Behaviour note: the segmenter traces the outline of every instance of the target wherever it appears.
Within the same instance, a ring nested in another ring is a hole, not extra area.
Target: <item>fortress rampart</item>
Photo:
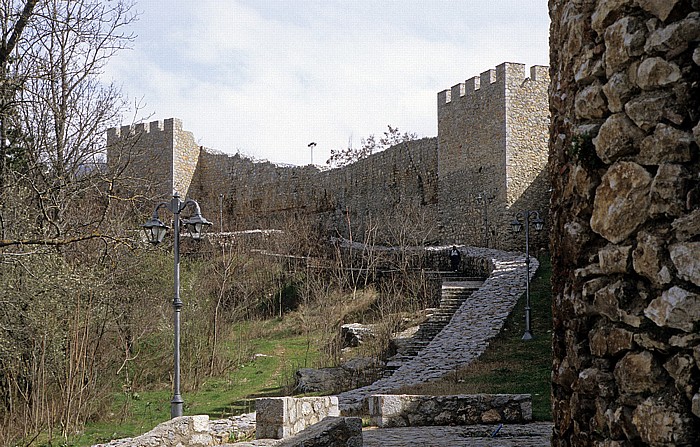
[[[174,118],[163,120],[108,129],[107,134],[108,159],[111,169],[124,168],[128,177],[146,180],[145,184],[148,198],[167,198],[174,190],[184,194],[188,191],[199,160],[200,148],[196,143],[192,133],[183,130],[181,120]]]
[[[528,78],[523,64],[505,63],[438,95],[438,137],[402,143],[343,168],[320,171],[316,166],[286,167],[266,162],[254,162],[238,155],[228,155],[197,146],[191,133],[183,130],[180,120],[173,119],[111,129],[108,133],[111,158],[118,159],[115,155],[130,151],[129,172],[134,176],[148,179],[156,185],[149,197],[166,197],[172,190],[197,199],[206,215],[225,231],[259,228],[298,228],[303,225],[325,236],[341,235],[361,241],[368,229],[375,229],[378,241],[389,243],[443,242],[522,250],[524,243],[522,235],[511,236],[509,223],[519,209],[545,209],[549,203],[542,174],[546,163],[548,114],[546,101],[549,80],[546,67],[532,67]],[[533,245],[545,246],[543,236]],[[486,199],[481,203],[476,202],[479,194]]]
[[[528,78],[523,64],[505,63],[438,94],[438,141],[439,207],[444,241],[502,248],[523,249],[522,235],[512,236],[508,230],[514,212],[527,209],[545,212],[549,202],[547,185],[542,173],[547,161],[548,124],[549,120],[547,97],[549,78],[546,67],[533,66]],[[546,242],[543,234],[535,242],[541,246]]]

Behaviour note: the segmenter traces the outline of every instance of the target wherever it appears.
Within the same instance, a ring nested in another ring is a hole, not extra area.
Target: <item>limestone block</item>
[[[603,177],[596,193],[591,220],[591,229],[609,241],[616,244],[623,241],[635,231],[647,218],[646,213],[639,211],[648,209],[650,201],[649,192],[652,179],[650,174],[640,165],[630,162],[619,162],[612,166]]]
[[[700,320],[700,296],[676,286],[662,293],[661,297],[654,299],[644,311],[645,316],[661,327],[670,327],[683,330],[686,332],[692,332],[695,323]]]
[[[614,374],[616,381],[621,393],[632,394],[653,393],[664,387],[661,368],[649,351],[643,351],[638,353],[632,352],[626,354],[617,364],[614,370]]]
[[[638,18],[626,16],[609,26],[605,31],[605,45],[606,49],[604,58],[605,62],[607,76],[610,77],[616,72],[620,71],[627,67],[633,57],[641,55],[643,53],[646,40],[646,28],[643,22]]]
[[[617,160],[621,157],[636,152],[638,146],[645,136],[643,131],[636,126],[624,113],[618,113],[609,117],[602,125],[597,136],[593,140],[598,157],[606,163],[611,163]]]
[[[696,209],[687,215],[677,219],[672,223],[672,227],[675,231],[676,239],[682,242],[687,241],[700,234],[700,209]]]
[[[645,131],[649,131],[655,128],[655,127],[668,112],[668,105],[672,103],[673,99],[671,94],[662,91],[646,92],[627,102],[624,108],[627,115],[638,127]]]
[[[693,396],[692,401],[692,413],[696,416],[700,418],[700,393],[697,393]]]
[[[653,351],[664,353],[668,352],[670,348],[669,344],[658,340],[646,333],[636,333],[633,337],[633,341],[638,345],[643,348],[648,350]]]
[[[681,72],[679,67],[675,63],[669,62],[659,57],[651,57],[642,61],[637,70],[637,85],[644,90],[650,90],[663,87],[678,82],[681,78]]]
[[[681,165],[675,164],[662,164],[659,168],[651,186],[650,195],[651,201],[649,211],[649,215],[653,217],[663,216],[674,217],[679,216],[685,211],[685,203],[686,181],[688,178],[687,170]]]
[[[584,119],[595,119],[602,118],[606,115],[607,109],[606,101],[601,84],[595,83],[579,91],[576,96],[575,103],[575,112],[578,117]]]
[[[673,9],[679,2],[681,0],[635,0],[638,5],[643,9],[659,18],[660,20],[665,21]]]
[[[677,270],[679,277],[692,282],[697,285],[700,285],[700,242],[680,242],[669,247],[671,259]]]
[[[687,49],[689,42],[694,42],[700,40],[700,13],[693,12],[684,19],[656,30],[649,35],[644,46],[645,51],[650,54],[657,53],[670,53],[673,55],[681,53]]]
[[[339,416],[338,399],[335,395],[327,397],[309,397],[299,398],[285,397],[256,399],[256,439],[281,439],[295,434],[303,430],[307,427],[320,421],[327,416]]]
[[[695,362],[691,356],[683,354],[677,354],[665,363],[663,364],[664,368],[675,381],[676,383],[676,388],[680,391],[690,395],[688,397],[692,397],[692,388],[691,384],[693,369]]]
[[[665,402],[659,399],[649,397],[634,409],[632,420],[640,436],[641,441],[649,445],[691,445],[694,441],[693,421],[687,416],[681,412],[671,404]]]
[[[349,417],[339,417],[329,417],[284,440],[280,443],[275,445],[279,447],[362,447],[363,443],[362,430],[362,422],[361,418]]]
[[[597,368],[587,368],[579,373],[577,380],[574,386],[574,390],[583,395],[594,396],[602,396],[604,397],[613,395],[614,391],[614,384],[613,375],[608,372],[604,372]]]
[[[604,326],[600,328],[591,330],[589,334],[591,353],[600,357],[609,356],[615,356],[625,351],[631,350],[634,346],[633,333],[623,328]]]
[[[637,238],[637,246],[633,252],[633,265],[636,272],[646,277],[657,287],[662,285],[667,284],[671,281],[671,274],[669,269],[666,265],[666,252],[664,239],[646,232],[640,232]]]
[[[622,246],[616,245],[609,245],[598,252],[600,268],[604,274],[621,273],[625,273],[627,270],[628,263],[632,249],[631,245]]]
[[[669,338],[669,345],[675,347],[683,349],[688,349],[700,343],[700,333],[693,333],[687,334],[680,334],[674,335]]]
[[[609,0],[611,1],[598,2],[596,8],[591,17],[591,26],[599,35],[603,35],[606,28],[619,18],[621,12],[624,8],[629,6],[633,3],[632,0]]]
[[[675,128],[663,123],[659,123],[656,127],[653,134],[648,136],[642,140],[639,154],[635,157],[635,161],[643,165],[656,165],[664,163],[680,163],[689,162],[692,158],[692,150],[693,136],[689,133]]]
[[[618,72],[608,79],[608,82],[603,87],[603,91],[607,99],[608,108],[611,112],[616,113],[623,112],[625,103],[633,96],[634,91],[634,87],[629,78],[626,72]]]

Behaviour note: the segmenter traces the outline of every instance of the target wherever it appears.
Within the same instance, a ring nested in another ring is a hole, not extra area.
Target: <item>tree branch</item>
[[[40,245],[47,246],[62,246],[83,241],[95,239],[100,239],[120,243],[127,243],[122,239],[98,233],[93,233],[93,234],[74,237],[73,238],[59,239],[51,238],[53,239],[0,239],[0,248],[11,246],[31,245],[32,246]]]

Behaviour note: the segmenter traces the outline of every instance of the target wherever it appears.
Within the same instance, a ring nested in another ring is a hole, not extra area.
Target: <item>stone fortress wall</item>
[[[200,148],[196,143],[192,133],[183,130],[180,119],[171,118],[166,120],[108,129],[107,134],[108,162],[111,170],[124,169],[126,178],[146,189],[146,197],[153,199],[166,199],[176,190],[184,196],[188,191],[198,163]]]
[[[353,234],[360,241],[366,228],[377,225],[379,242],[396,242],[397,234],[408,235],[408,242],[421,241],[451,243],[519,250],[524,246],[523,235],[512,236],[509,225],[516,210],[537,209],[544,212],[549,202],[543,174],[547,159],[547,88],[549,83],[546,67],[533,67],[528,78],[523,64],[505,63],[438,95],[438,137],[402,143],[343,168],[320,171],[316,166],[291,167],[253,161],[238,155],[228,155],[197,146],[191,133],[183,130],[181,122],[175,119],[110,130],[107,137],[110,147],[127,146],[124,138],[131,139],[146,156],[131,162],[134,172],[144,168],[144,178],[158,180],[163,199],[172,191],[164,186],[171,177],[171,188],[200,202],[204,215],[225,231],[261,228],[292,229],[303,225],[329,236]],[[151,172],[158,166],[169,165],[170,172]],[[532,245],[543,247],[546,243],[544,235]],[[475,199],[482,192],[487,201],[480,205]],[[219,223],[219,211],[224,217]]]
[[[553,412],[555,427],[553,446],[700,446],[700,154],[700,3],[696,0],[600,0],[578,1],[550,0],[552,89],[550,99],[552,114],[549,175],[552,185],[552,242],[554,318],[553,339]]]
[[[522,250],[522,235],[512,235],[509,229],[514,213],[521,210],[539,210],[544,219],[549,202],[548,189],[543,173],[547,161],[547,151],[549,117],[547,99],[549,80],[547,67],[532,66],[528,78],[524,64],[505,63],[438,94],[438,135],[439,209],[444,241]],[[545,231],[534,244],[541,246],[546,245]]]

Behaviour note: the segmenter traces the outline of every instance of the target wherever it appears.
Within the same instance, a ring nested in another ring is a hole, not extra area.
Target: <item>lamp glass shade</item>
[[[154,245],[158,244],[162,242],[167,230],[167,226],[161,221],[156,217],[152,217],[149,221],[142,225],[148,241]]]
[[[533,221],[533,224],[536,231],[540,231],[543,229],[544,225],[544,221],[540,218],[539,217]]]
[[[523,227],[523,225],[519,220],[515,219],[511,222],[511,227],[512,231],[517,233],[518,232],[522,231]]]
[[[183,223],[191,238],[197,240],[201,240],[207,228],[213,224],[199,214],[196,215],[188,219],[183,220]]]

